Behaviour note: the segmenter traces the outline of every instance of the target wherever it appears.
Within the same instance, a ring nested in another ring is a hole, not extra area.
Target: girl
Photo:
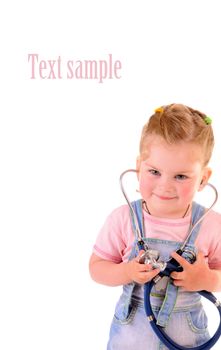
[[[214,139],[211,124],[211,119],[204,114],[187,106],[179,104],[171,104],[157,109],[143,128],[140,143],[140,153],[137,159],[137,169],[140,193],[142,198],[138,203],[138,213],[143,221],[143,238],[150,248],[160,251],[160,260],[167,261],[172,255],[183,268],[183,272],[173,272],[169,278],[165,277],[152,289],[151,298],[151,303],[157,322],[174,341],[180,345],[187,347],[194,347],[205,343],[209,338],[207,326],[207,319],[200,300],[200,296],[197,291],[204,290],[216,292],[221,291],[221,215],[212,210],[207,214],[202,222],[192,234],[188,242],[188,252],[196,254],[196,261],[192,264],[175,252],[186,238],[196,216],[202,215],[204,209],[193,201],[194,195],[205,187],[211,175],[211,170],[208,166],[214,144]],[[90,272],[92,277],[96,282],[112,286],[123,285],[123,292],[117,304],[110,331],[110,335],[107,350],[148,350],[167,349],[156,336],[147,320],[143,305],[143,284],[151,280],[159,273],[159,269],[152,269],[151,264],[141,264],[138,259],[143,252],[137,252],[136,244],[128,206],[124,205],[112,212],[107,219],[97,238],[90,261]]]

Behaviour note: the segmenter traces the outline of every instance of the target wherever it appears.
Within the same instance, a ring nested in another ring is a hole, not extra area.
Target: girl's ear
[[[201,191],[206,185],[207,184],[210,177],[212,173],[212,172],[211,168],[204,168],[203,172],[202,173],[202,177],[199,187],[198,191]]]

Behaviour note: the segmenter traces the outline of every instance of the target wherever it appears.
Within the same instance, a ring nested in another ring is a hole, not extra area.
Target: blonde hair
[[[182,104],[172,104],[163,106],[155,110],[155,112],[144,126],[142,131],[140,143],[140,152],[141,156],[150,136],[160,136],[169,144],[173,144],[182,141],[196,144],[202,147],[202,151],[204,156],[204,165],[207,165],[211,157],[214,145],[214,137],[211,125],[211,120],[206,115],[199,111]],[[210,123],[208,123],[208,118]]]

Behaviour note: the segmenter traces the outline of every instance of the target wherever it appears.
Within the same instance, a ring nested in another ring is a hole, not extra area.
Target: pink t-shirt
[[[132,229],[128,205],[123,205],[112,212],[107,218],[98,236],[93,249],[94,254],[104,259],[117,263],[124,261],[127,261],[135,238]],[[221,269],[221,214],[211,210],[205,217],[202,222],[198,236],[195,242],[197,249],[203,252],[208,261],[210,268],[217,269]],[[164,219],[152,216],[143,211],[146,237],[183,242],[187,236],[190,223],[191,215],[184,218],[176,219]]]

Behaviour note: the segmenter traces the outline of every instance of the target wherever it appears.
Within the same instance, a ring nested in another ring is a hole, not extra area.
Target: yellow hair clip
[[[163,109],[164,111],[163,107],[159,107],[155,109],[155,113],[163,113]]]

